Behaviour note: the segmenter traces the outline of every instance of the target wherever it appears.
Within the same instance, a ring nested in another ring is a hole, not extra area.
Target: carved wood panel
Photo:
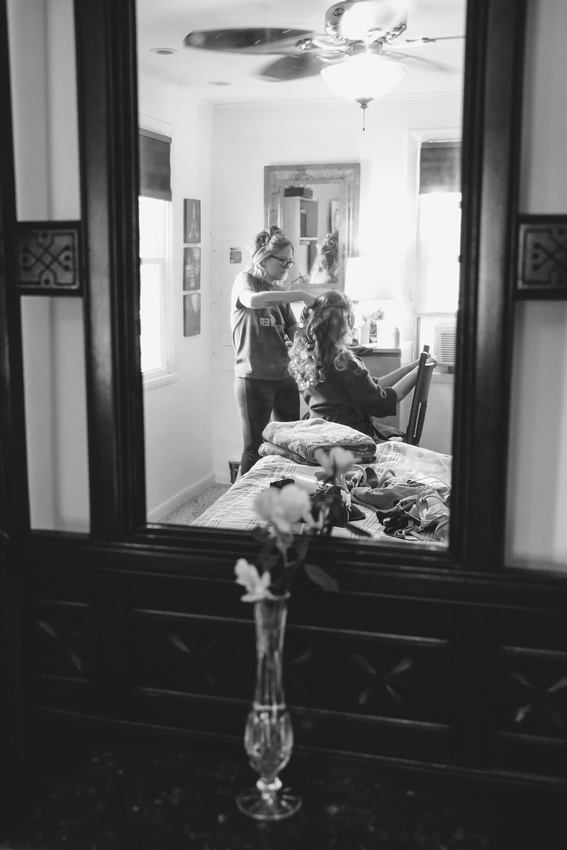
[[[503,604],[497,589],[483,602],[476,598],[440,599],[415,594],[411,595],[325,594],[299,591],[292,597],[284,650],[284,683],[297,745],[362,754],[402,763],[408,761],[504,777],[518,775],[558,782],[567,774],[567,634],[557,592],[539,596],[537,606]],[[241,740],[252,698],[255,674],[255,639],[252,613],[233,581],[196,579],[166,571],[162,555],[152,556],[146,574],[127,568],[128,561],[114,555],[95,565],[40,566],[35,570],[33,632],[28,649],[29,691],[34,712],[46,717],[71,714],[78,723],[90,721],[178,734],[204,734]]]
[[[520,217],[518,235],[518,252],[516,277],[518,297],[525,299],[530,298],[567,298],[567,215],[528,215]]]
[[[80,222],[72,221],[60,222],[46,221],[18,223],[16,230],[16,286],[21,293],[36,295],[80,295],[82,288],[82,273],[83,265],[81,261]]]

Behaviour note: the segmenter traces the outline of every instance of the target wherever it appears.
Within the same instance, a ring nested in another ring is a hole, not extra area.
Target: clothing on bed
[[[376,446],[372,438],[348,426],[318,418],[288,422],[270,422],[263,431],[263,441],[258,453],[263,457],[275,454],[287,457],[299,463],[317,464],[313,453],[320,448],[328,450],[336,446],[344,448],[352,452],[356,457],[366,461],[370,460],[375,456]]]
[[[424,542],[433,545],[445,546],[448,539],[451,483],[451,457],[403,443],[386,443],[376,446],[376,459],[369,465],[357,465],[349,476],[353,503],[363,512],[364,519],[351,523],[375,539],[395,541]],[[288,459],[270,456],[263,458],[195,521],[194,525],[215,528],[237,529],[250,531],[258,525],[259,521],[253,507],[255,497],[274,482],[283,479],[293,479],[300,487],[310,483],[309,493],[318,485],[317,478],[318,467],[298,464]],[[356,536],[347,528],[333,527],[332,536],[352,538]]]
[[[309,407],[310,416],[314,418],[322,418],[331,422],[342,423],[358,430],[370,436],[374,434],[372,417],[382,418],[396,413],[397,398],[395,390],[389,387],[383,389],[379,386],[378,379],[373,378],[361,359],[349,351],[344,371],[331,365],[324,381],[317,383],[315,387],[305,393],[305,399]]]
[[[450,508],[451,480],[451,456],[438,453],[419,447],[395,442],[381,444],[377,448],[376,462],[365,469],[355,470],[351,478],[351,497],[356,504],[364,505],[374,510],[387,535],[403,539],[431,539],[448,543]]]

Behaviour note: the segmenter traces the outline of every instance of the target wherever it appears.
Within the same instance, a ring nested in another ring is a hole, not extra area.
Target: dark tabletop
[[[281,779],[302,795],[302,810],[287,820],[265,824],[249,819],[238,810],[234,801],[239,790],[256,782],[256,776],[248,765],[244,751],[229,747],[226,752],[169,742],[100,749],[58,788],[0,846],[14,850],[131,850],[173,850],[191,848],[202,850],[398,850],[409,847],[424,850],[502,848],[501,827],[493,818],[501,803],[493,792],[470,790],[450,781],[440,788],[425,775],[400,774],[367,761],[295,752]]]

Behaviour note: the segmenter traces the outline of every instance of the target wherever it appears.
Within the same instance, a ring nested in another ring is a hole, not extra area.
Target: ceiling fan
[[[291,81],[317,74],[329,67],[349,60],[356,56],[380,56],[392,63],[414,63],[434,71],[456,72],[455,68],[419,55],[401,52],[440,41],[458,39],[464,36],[425,37],[396,41],[407,28],[406,16],[396,19],[388,16],[384,10],[397,4],[363,0],[344,0],[329,7],[325,14],[324,33],[319,33],[302,29],[270,28],[259,27],[195,30],[186,35],[184,43],[187,47],[216,51],[252,54],[281,55],[278,59],[270,62],[256,74],[262,78],[274,82]],[[395,51],[390,47],[396,40]]]

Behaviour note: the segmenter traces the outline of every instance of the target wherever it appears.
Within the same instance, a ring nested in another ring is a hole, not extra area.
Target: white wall
[[[8,7],[16,172],[17,215],[20,221],[46,220],[75,220],[80,218],[73,11],[73,0],[9,0]],[[89,522],[86,406],[82,301],[73,297],[24,297],[22,306],[27,444],[28,448],[31,519],[33,527],[88,532]]]
[[[214,481],[210,416],[210,359],[211,293],[210,283],[211,157],[211,108],[196,104],[178,91],[143,78],[140,83],[139,96],[140,125],[172,136],[171,152],[173,224],[172,262],[170,286],[170,308],[175,376],[173,381],[144,390],[147,504],[149,520],[157,520]],[[199,199],[201,203],[201,335],[183,337],[183,202],[185,198]]]
[[[453,95],[426,99],[386,98],[371,104],[366,117],[366,131],[362,132],[362,113],[357,104],[339,100],[317,104],[278,104],[274,106],[217,106],[214,112],[212,174],[213,247],[211,289],[215,308],[212,314],[212,413],[215,474],[218,480],[227,480],[228,460],[239,459],[241,451],[240,425],[233,395],[233,354],[228,327],[230,288],[237,270],[228,263],[228,247],[233,244],[245,251],[256,233],[264,227],[264,166],[277,164],[332,162],[361,162],[359,253],[372,256],[374,252],[393,251],[400,261],[405,295],[406,321],[401,330],[405,338],[413,338],[413,308],[415,253],[415,191],[420,133],[439,128],[442,135],[447,128],[455,132],[461,125],[461,100]],[[435,419],[444,416],[447,404],[429,406],[426,424],[432,435],[443,434],[444,443],[430,447],[450,452],[451,431]],[[453,388],[445,382],[437,389],[444,401]]]
[[[517,305],[512,383],[512,415],[509,454],[507,533],[507,561],[510,565],[567,571],[567,401],[567,301],[551,302],[525,302]],[[527,28],[529,40],[526,61],[520,210],[526,213],[567,215],[567,172],[565,152],[567,148],[567,61],[565,50],[567,31],[567,4],[551,0],[531,0]]]

